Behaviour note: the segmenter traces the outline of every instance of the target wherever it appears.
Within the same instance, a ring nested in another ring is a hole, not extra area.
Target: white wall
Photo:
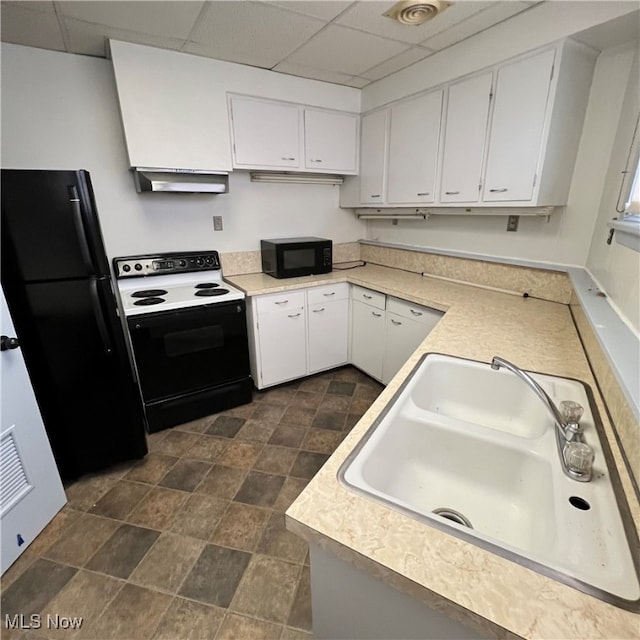
[[[238,172],[231,175],[229,193],[219,196],[136,193],[128,166],[111,64],[106,60],[4,44],[1,49],[2,93],[2,168],[74,169],[83,168],[91,172],[108,256],[165,251],[216,249],[220,251],[258,250],[260,238],[288,235],[320,235],[341,242],[355,241],[364,235],[364,226],[353,214],[338,208],[338,187],[310,185],[265,185],[249,183],[248,173]],[[213,233],[212,215],[223,215],[224,231]]]

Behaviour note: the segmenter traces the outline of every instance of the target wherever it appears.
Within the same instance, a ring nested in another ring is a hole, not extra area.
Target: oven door
[[[249,377],[249,363],[245,303],[241,301],[222,302],[179,310],[140,315],[128,318],[128,323],[142,394],[146,403],[220,385]]]

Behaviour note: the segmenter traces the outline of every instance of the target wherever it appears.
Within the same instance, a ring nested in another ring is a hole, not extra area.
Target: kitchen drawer
[[[343,282],[334,284],[315,287],[308,289],[308,304],[313,304],[327,302],[335,300],[339,300],[348,298],[349,292],[349,284]]]
[[[389,297],[387,301],[387,310],[392,313],[424,324],[433,325],[444,315],[443,312],[398,299]]]
[[[382,310],[385,310],[385,294],[384,294],[354,285],[352,288],[351,298],[355,301],[356,300]]]
[[[272,312],[288,309],[299,309],[304,307],[305,303],[305,294],[304,290],[293,290],[280,293],[268,294],[256,297],[256,308],[259,315]]]

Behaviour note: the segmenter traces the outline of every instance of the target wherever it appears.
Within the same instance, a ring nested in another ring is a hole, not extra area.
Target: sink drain
[[[446,508],[438,508],[431,511],[435,514],[469,528],[474,529],[469,519],[457,511],[452,509]]]

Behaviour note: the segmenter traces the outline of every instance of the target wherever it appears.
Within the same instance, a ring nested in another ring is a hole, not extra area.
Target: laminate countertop
[[[477,629],[489,637],[514,637],[549,639],[640,638],[640,616],[607,603],[425,524],[345,488],[337,479],[338,469],[397,391],[423,354],[431,351],[487,362],[498,354],[524,369],[582,380],[592,389],[637,530],[640,526],[640,507],[571,315],[570,306],[446,281],[387,267],[368,265],[359,268],[306,277],[278,280],[264,274],[239,275],[227,279],[250,296],[345,281],[447,312],[288,510],[287,527],[311,543],[316,544],[422,602]]]

